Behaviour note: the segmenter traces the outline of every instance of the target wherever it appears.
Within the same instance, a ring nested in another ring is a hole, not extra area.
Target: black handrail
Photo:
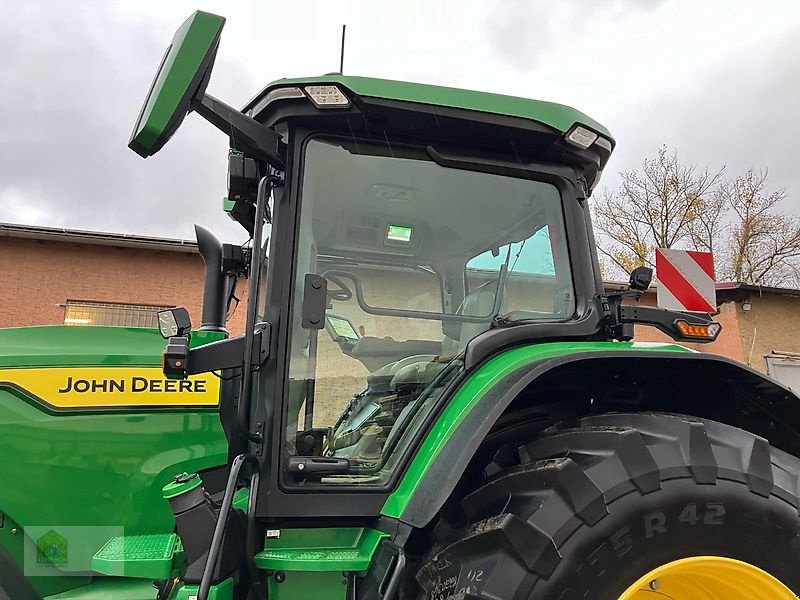
[[[239,403],[237,409],[237,423],[241,434],[250,442],[261,443],[264,436],[259,432],[251,432],[248,421],[251,401],[252,387],[252,368],[251,359],[253,351],[253,344],[257,319],[258,297],[258,288],[262,258],[261,241],[268,197],[274,183],[281,180],[276,176],[265,176],[259,182],[255,214],[255,221],[253,233],[249,284],[248,291],[248,304],[244,342],[243,367]]]

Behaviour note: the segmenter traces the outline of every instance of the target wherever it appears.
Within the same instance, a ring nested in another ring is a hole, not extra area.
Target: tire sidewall
[[[690,479],[664,481],[660,490],[642,496],[637,492],[628,493],[608,504],[609,514],[593,526],[581,525],[559,546],[563,559],[550,577],[529,582],[530,600],[575,600],[587,598],[594,600],[616,600],[635,581],[657,567],[679,559],[695,556],[720,556],[740,560],[754,565],[776,577],[796,593],[800,592],[800,520],[794,507],[774,496],[767,498],[755,495],[742,483],[720,480],[714,485],[699,485]]]

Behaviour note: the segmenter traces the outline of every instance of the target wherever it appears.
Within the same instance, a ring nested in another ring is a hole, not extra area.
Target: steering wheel
[[[353,296],[353,291],[345,284],[341,278],[335,275],[325,275],[326,280],[337,285],[339,289],[328,289],[327,295],[330,300],[343,301],[349,301]]]

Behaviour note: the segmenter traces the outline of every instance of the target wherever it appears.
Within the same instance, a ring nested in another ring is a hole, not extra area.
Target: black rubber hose
[[[197,596],[198,600],[208,600],[212,577],[219,561],[219,556],[223,540],[225,528],[232,504],[233,497],[241,468],[245,463],[253,462],[257,471],[258,465],[257,459],[254,455],[246,454],[240,454],[233,459],[231,466],[227,483],[206,561]],[[256,505],[251,497],[248,507],[248,530],[254,521],[254,515],[250,516],[251,510]]]

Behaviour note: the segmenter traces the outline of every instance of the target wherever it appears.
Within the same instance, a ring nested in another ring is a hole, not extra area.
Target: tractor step
[[[106,575],[156,580],[170,578],[175,570],[176,558],[182,558],[183,550],[179,537],[175,533],[165,534],[122,536],[112,538],[92,558],[92,569]]]
[[[265,549],[254,556],[257,567],[268,570],[315,572],[341,572],[345,571],[358,572],[366,571],[370,564],[372,556],[380,541],[386,534],[372,529],[349,528],[340,530],[296,530],[286,529],[281,532],[281,539],[265,539]]]

